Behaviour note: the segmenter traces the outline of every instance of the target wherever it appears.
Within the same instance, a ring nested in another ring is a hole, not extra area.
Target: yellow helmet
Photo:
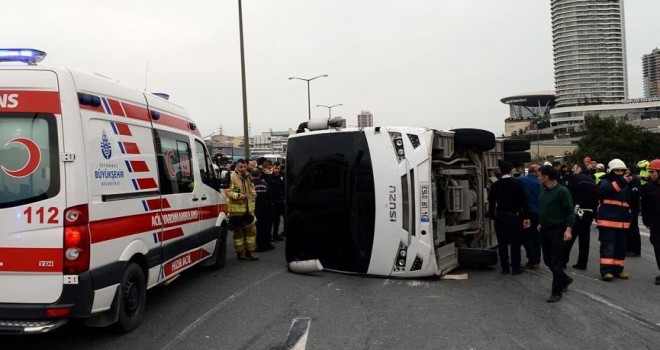
[[[650,163],[649,162],[648,160],[640,160],[636,165],[636,167],[640,169],[644,169],[648,167]]]

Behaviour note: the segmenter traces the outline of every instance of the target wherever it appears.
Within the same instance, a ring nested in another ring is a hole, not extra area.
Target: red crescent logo
[[[27,149],[28,153],[28,159],[26,163],[22,168],[15,170],[8,169],[1,165],[3,171],[8,175],[12,177],[19,178],[27,177],[35,172],[39,166],[41,162],[41,152],[38,145],[33,141],[29,139],[25,138],[18,137],[11,140],[6,143],[5,146],[14,143],[18,143],[23,145]]]
[[[169,177],[172,179],[176,179],[176,171],[173,166],[173,161],[175,157],[174,153],[171,149],[167,152],[166,159],[166,165]]]

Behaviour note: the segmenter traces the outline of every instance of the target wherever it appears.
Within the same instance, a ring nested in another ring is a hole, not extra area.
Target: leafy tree
[[[634,165],[638,161],[644,159],[648,160],[660,157],[660,134],[651,132],[642,128],[631,125],[613,118],[601,118],[597,116],[585,116],[584,135],[577,143],[578,148],[567,157],[568,162],[581,162],[583,158],[587,156],[604,164],[615,158],[619,158],[629,165]]]

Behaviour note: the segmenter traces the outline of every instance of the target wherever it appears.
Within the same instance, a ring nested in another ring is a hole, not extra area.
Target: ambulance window
[[[57,130],[55,116],[48,114],[20,113],[0,113],[0,209],[35,202],[56,196],[60,189],[58,154]]]
[[[192,172],[192,154],[188,136],[160,130],[154,130],[154,137],[156,144],[156,150],[158,157],[160,188],[162,194],[188,193],[193,191],[194,185],[194,176]]]
[[[212,186],[212,179],[214,175],[214,171],[213,164],[207,152],[206,148],[203,143],[196,139],[196,152],[198,160],[199,166],[200,177],[203,183]]]

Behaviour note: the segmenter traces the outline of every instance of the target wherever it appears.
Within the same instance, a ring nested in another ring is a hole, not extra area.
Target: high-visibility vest
[[[230,176],[231,182],[230,187],[224,190],[225,196],[227,197],[228,207],[228,216],[234,216],[246,214],[246,209],[249,214],[254,214],[256,193],[254,186],[249,175],[243,176],[238,173],[239,172],[233,171]],[[240,199],[240,194],[248,194],[248,199]]]

